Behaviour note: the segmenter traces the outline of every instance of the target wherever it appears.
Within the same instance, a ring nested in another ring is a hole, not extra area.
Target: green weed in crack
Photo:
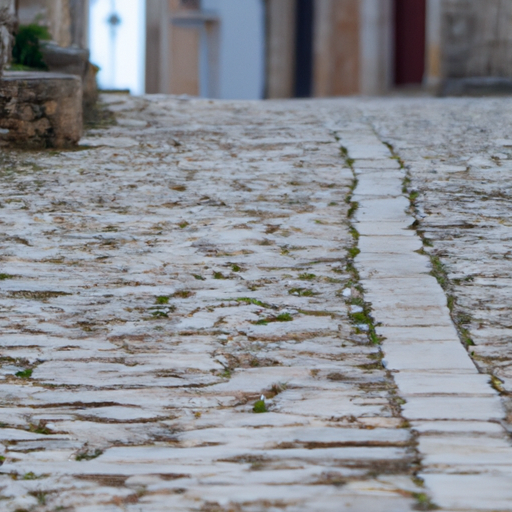
[[[250,304],[262,307],[267,309],[272,308],[272,306],[259,300],[254,298],[242,297],[241,298],[231,299],[229,300],[233,300],[240,303]]]
[[[360,235],[356,228],[350,221],[359,207],[359,203],[353,200],[353,195],[358,183],[353,166],[354,160],[349,158],[347,148],[341,146],[341,154],[344,159],[347,166],[351,169],[354,176],[345,199],[345,202],[350,205],[347,214],[349,226],[349,232],[352,238],[352,244],[346,248],[347,252],[347,261],[345,270],[350,276],[351,295],[346,298],[346,304],[350,311],[349,316],[352,323],[357,333],[366,333],[371,344],[380,344],[380,340],[376,332],[374,322],[371,313],[371,305],[364,300],[364,291],[360,283],[360,277],[354,262],[354,260],[360,252],[358,245]]]
[[[439,507],[433,503],[427,494],[423,493],[413,493],[412,496],[416,501],[416,503],[413,508],[418,511],[428,511],[439,510]]]
[[[293,316],[289,313],[282,313],[276,316],[269,316],[261,319],[255,322],[252,323],[255,325],[268,325],[269,323],[282,322],[290,322],[294,320]]]
[[[77,454],[75,458],[76,461],[89,461],[94,459],[97,458],[103,454],[103,450],[99,449],[95,449],[94,451],[84,451]]]
[[[389,150],[391,154],[391,159],[396,160],[399,164],[401,169],[404,169],[405,167],[404,161],[402,159],[396,152],[394,147],[391,143],[387,142],[383,142],[383,143]]]

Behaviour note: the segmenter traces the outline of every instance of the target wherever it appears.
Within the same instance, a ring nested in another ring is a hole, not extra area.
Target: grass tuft
[[[256,413],[264,413],[268,412],[265,401],[261,400],[257,400],[259,401],[256,401],[253,407],[253,412]]]
[[[99,457],[99,456],[103,454],[103,450],[99,449],[97,449],[93,451],[94,452],[88,451],[82,452],[76,455],[75,460],[78,461],[89,461]]]
[[[315,274],[309,273],[303,273],[298,276],[298,278],[301,280],[312,280],[316,278],[317,277]]]
[[[19,371],[14,375],[17,377],[23,379],[30,379],[32,375],[33,371],[32,369],[24,369],[26,370]]]

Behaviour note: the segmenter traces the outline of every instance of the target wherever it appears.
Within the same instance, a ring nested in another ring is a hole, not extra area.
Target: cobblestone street
[[[162,96],[104,95],[117,122],[89,130],[78,151],[24,152],[2,148],[0,155],[0,215],[2,246],[0,265],[1,440],[0,506],[8,512],[185,512],[339,511],[392,512],[439,509],[448,512],[512,512],[512,301],[511,260],[512,120],[510,99],[412,99],[225,102]]]

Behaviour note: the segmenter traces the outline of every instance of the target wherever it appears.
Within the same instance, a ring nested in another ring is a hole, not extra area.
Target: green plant
[[[252,298],[242,297],[243,298],[238,298],[234,300],[237,302],[243,302],[243,303],[256,305],[265,308],[270,308],[271,306],[257,299]]]
[[[354,258],[361,253],[360,249],[357,247],[352,247],[347,250],[347,251],[349,255],[352,258]]]
[[[168,318],[168,313],[164,311],[156,310],[158,311],[154,311],[150,314],[155,318]]]
[[[359,207],[359,203],[357,202],[350,202],[350,207],[347,213],[347,216],[350,218],[354,216]]]
[[[13,61],[16,65],[40,69],[48,69],[44,61],[42,53],[40,49],[40,40],[50,40],[51,37],[46,27],[34,24],[28,25],[21,25],[18,30],[15,40],[15,44],[13,50]]]
[[[265,401],[260,399],[261,400],[256,401],[253,407],[253,412],[256,413],[264,413],[268,412]]]
[[[78,461],[87,461],[92,460],[98,457],[103,454],[103,450],[99,449],[97,449],[92,452],[90,451],[82,452],[76,455],[75,460]]]
[[[52,433],[50,429],[46,426],[46,422],[42,420],[37,424],[29,424],[29,431],[38,434],[45,435],[49,435]]]
[[[424,511],[438,510],[440,508],[432,502],[430,498],[424,493],[413,493],[413,496],[417,502],[414,508],[415,510]]]
[[[33,371],[32,369],[24,369],[26,370],[19,371],[14,375],[17,377],[23,379],[27,379],[31,378]]]

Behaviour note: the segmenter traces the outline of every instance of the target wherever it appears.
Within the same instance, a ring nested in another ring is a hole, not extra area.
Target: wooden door
[[[426,32],[426,0],[395,0],[395,85],[401,85],[422,84],[425,72]]]

